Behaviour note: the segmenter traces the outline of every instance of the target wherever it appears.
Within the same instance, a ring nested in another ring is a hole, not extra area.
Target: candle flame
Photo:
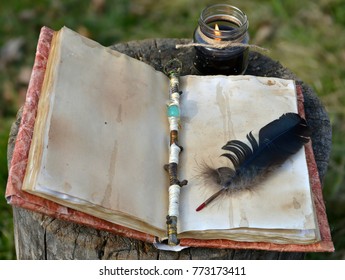
[[[215,30],[215,34],[216,36],[220,36],[221,34],[218,24],[216,23],[214,28]],[[220,41],[222,40],[219,38],[215,38],[215,40]]]

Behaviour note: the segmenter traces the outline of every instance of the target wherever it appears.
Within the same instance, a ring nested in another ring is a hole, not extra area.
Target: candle
[[[206,44],[208,46],[195,46],[195,54],[194,65],[201,74],[207,74],[212,75],[216,74],[231,75],[236,75],[243,74],[247,68],[249,49],[245,46],[249,41],[248,29],[249,23],[245,14],[236,7],[225,4],[217,4],[204,9],[200,15],[199,24],[194,33],[194,43]],[[244,45],[238,46],[228,46],[229,43],[239,43]],[[226,43],[227,47],[221,48]]]

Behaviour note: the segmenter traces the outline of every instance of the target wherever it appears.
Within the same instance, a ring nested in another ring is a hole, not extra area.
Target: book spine
[[[179,90],[179,72],[181,68],[178,62],[176,65],[176,60],[172,60],[169,65],[170,69],[165,71],[170,80],[169,97],[170,99],[168,104],[167,113],[169,122],[170,132],[169,159],[169,163],[165,167],[169,175],[169,206],[167,218],[167,224],[168,244],[174,246],[179,243],[177,236],[177,222],[179,214],[179,206],[180,188],[188,182],[185,180],[180,182],[177,175],[177,171],[179,162],[179,155],[183,148],[178,143],[178,135],[180,119],[180,96],[181,92]]]

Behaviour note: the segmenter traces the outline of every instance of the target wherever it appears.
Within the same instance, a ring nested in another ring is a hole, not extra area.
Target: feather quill
[[[251,132],[246,136],[251,146],[239,140],[231,140],[224,145],[222,149],[228,151],[220,156],[228,158],[232,163],[235,168],[225,167],[221,167],[217,169],[208,168],[205,172],[204,176],[211,176],[213,179],[221,188],[198,207],[195,211],[200,211],[223,193],[233,193],[245,190],[253,189],[257,183],[264,179],[267,174],[279,166],[292,155],[299,151],[301,147],[309,141],[311,132],[305,120],[295,113],[286,113],[279,118],[271,122],[260,129],[257,141]]]

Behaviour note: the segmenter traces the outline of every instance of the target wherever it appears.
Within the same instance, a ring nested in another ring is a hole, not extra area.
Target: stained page
[[[36,138],[40,138],[40,133],[44,134],[43,143],[35,150],[30,151],[32,172],[27,172],[26,181],[23,188],[64,204],[116,223],[140,230],[149,225],[155,229],[147,230],[152,234],[165,234],[165,218],[168,204],[167,193],[168,185],[167,176],[163,168],[168,159],[168,133],[165,102],[168,96],[168,79],[161,73],[156,71],[151,67],[127,56],[106,48],[91,40],[87,39],[64,27],[59,34],[57,46],[55,62],[51,67],[51,81],[46,90],[46,102],[40,101],[39,110],[49,112],[45,122],[35,128]],[[38,153],[42,154],[42,161],[37,165]],[[36,183],[30,183],[30,177],[36,177]],[[44,107],[49,107],[49,110],[43,110]]]
[[[256,229],[262,233],[262,229],[287,229],[296,230],[293,235],[309,235],[309,232],[300,233],[299,230],[312,230],[310,234],[314,235],[315,224],[312,201],[304,149],[299,151],[251,192],[245,192],[231,196],[223,196],[216,200],[203,210],[199,212],[194,211],[202,202],[217,190],[214,186],[208,184],[200,178],[200,173],[205,163],[213,167],[229,166],[230,160],[219,156],[226,151],[220,149],[229,140],[237,139],[246,142],[246,136],[251,130],[255,134],[263,126],[287,112],[297,112],[295,85],[293,81],[280,79],[246,76],[230,77],[219,76],[203,77],[189,76],[183,78],[181,83],[183,92],[181,103],[182,121],[183,126],[180,135],[180,143],[185,147],[181,159],[183,172],[181,176],[189,181],[189,185],[182,189],[181,198],[181,208],[180,231],[188,231],[216,229],[224,230],[241,228],[241,235],[247,232],[242,229]],[[212,235],[204,235],[212,239]],[[198,233],[198,237],[203,236]]]

